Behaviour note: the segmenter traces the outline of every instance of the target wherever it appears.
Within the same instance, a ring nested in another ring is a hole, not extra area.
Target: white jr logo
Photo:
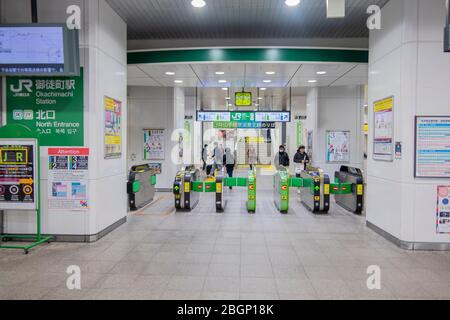
[[[66,21],[67,28],[70,30],[74,30],[75,29],[80,30],[81,28],[81,10],[79,6],[77,5],[71,5],[67,7],[66,13],[69,15]]]
[[[370,5],[367,10],[367,14],[371,14],[370,15],[367,21],[367,28],[370,30],[380,30],[381,28],[381,10],[379,6],[375,5]]]
[[[32,91],[32,87],[33,83],[32,80],[19,80],[18,86],[17,88],[12,85],[10,87],[11,92],[18,93],[22,92],[24,89],[28,91],[30,94]]]
[[[67,268],[66,273],[70,275],[67,279],[66,284],[67,288],[70,290],[81,290],[81,271],[80,267],[75,265],[72,265]]]
[[[369,290],[381,290],[381,270],[379,266],[372,265],[367,268],[367,273],[369,276],[366,283]]]

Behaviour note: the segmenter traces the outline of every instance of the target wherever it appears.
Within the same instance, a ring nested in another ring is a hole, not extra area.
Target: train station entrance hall
[[[262,301],[259,312],[272,313],[267,302],[285,300],[450,300],[450,15],[449,0],[59,0],[0,0],[0,80],[1,84],[0,171],[0,300],[181,300]]]

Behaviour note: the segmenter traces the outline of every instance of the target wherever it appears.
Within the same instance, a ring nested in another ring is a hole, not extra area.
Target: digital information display
[[[260,122],[290,122],[290,112],[256,112],[255,115],[255,121]]]
[[[261,123],[278,122],[291,122],[291,115],[289,111],[259,112],[243,112],[215,111],[197,111],[197,121],[202,122],[257,122]]]
[[[78,30],[68,30],[65,25],[61,24],[52,25],[42,24],[24,24],[22,25],[0,25],[0,74],[7,75],[71,75],[78,74],[79,70],[79,55]]]
[[[0,209],[12,209],[33,210],[37,208],[36,193],[36,167],[37,162],[36,147],[35,141],[10,141],[0,140]]]
[[[252,93],[250,92],[236,92],[235,95],[235,105],[238,107],[245,107],[252,106]]]
[[[450,178],[450,117],[434,117],[418,116],[416,119],[416,137],[415,176],[421,178]]]

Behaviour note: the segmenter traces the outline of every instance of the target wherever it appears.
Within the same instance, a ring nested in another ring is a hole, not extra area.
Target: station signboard
[[[291,122],[291,113],[288,111],[277,111],[265,112],[241,111],[243,112],[235,111],[197,111],[197,121],[202,122],[256,122],[262,123],[285,122]]]
[[[38,186],[37,167],[37,143],[35,139],[22,139],[18,140],[0,139],[0,210],[6,210],[10,209],[15,210],[33,210],[37,209],[37,191]]]
[[[236,92],[235,95],[235,105],[238,107],[247,107],[252,106],[252,93],[250,92]]]

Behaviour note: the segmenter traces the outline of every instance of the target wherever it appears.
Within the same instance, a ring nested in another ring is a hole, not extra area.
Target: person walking
[[[279,169],[282,167],[289,167],[290,163],[290,161],[289,156],[285,150],[285,148],[282,144],[279,148],[279,152],[276,154],[275,161],[275,166],[278,170]]]
[[[202,156],[201,154],[203,165],[203,171],[207,170],[206,169],[208,158],[208,146],[209,145],[205,144],[202,150]]]
[[[221,170],[223,165],[223,159],[224,153],[222,147],[221,149],[216,141],[214,144],[213,157],[212,155],[214,162],[214,170]]]
[[[297,152],[294,157],[295,169],[295,171],[296,177],[300,177],[302,171],[306,170],[306,167],[310,162],[309,156],[307,155],[305,146],[301,145],[298,149]]]
[[[257,157],[255,148],[253,145],[249,145],[247,153],[249,165],[250,166],[250,170],[253,170],[254,166],[257,162]]]
[[[224,162],[226,169],[228,177],[231,178],[233,177],[233,174],[235,166],[235,159],[233,154],[230,148],[226,148],[225,151],[224,158]],[[229,189],[231,190],[232,188],[230,185]]]

